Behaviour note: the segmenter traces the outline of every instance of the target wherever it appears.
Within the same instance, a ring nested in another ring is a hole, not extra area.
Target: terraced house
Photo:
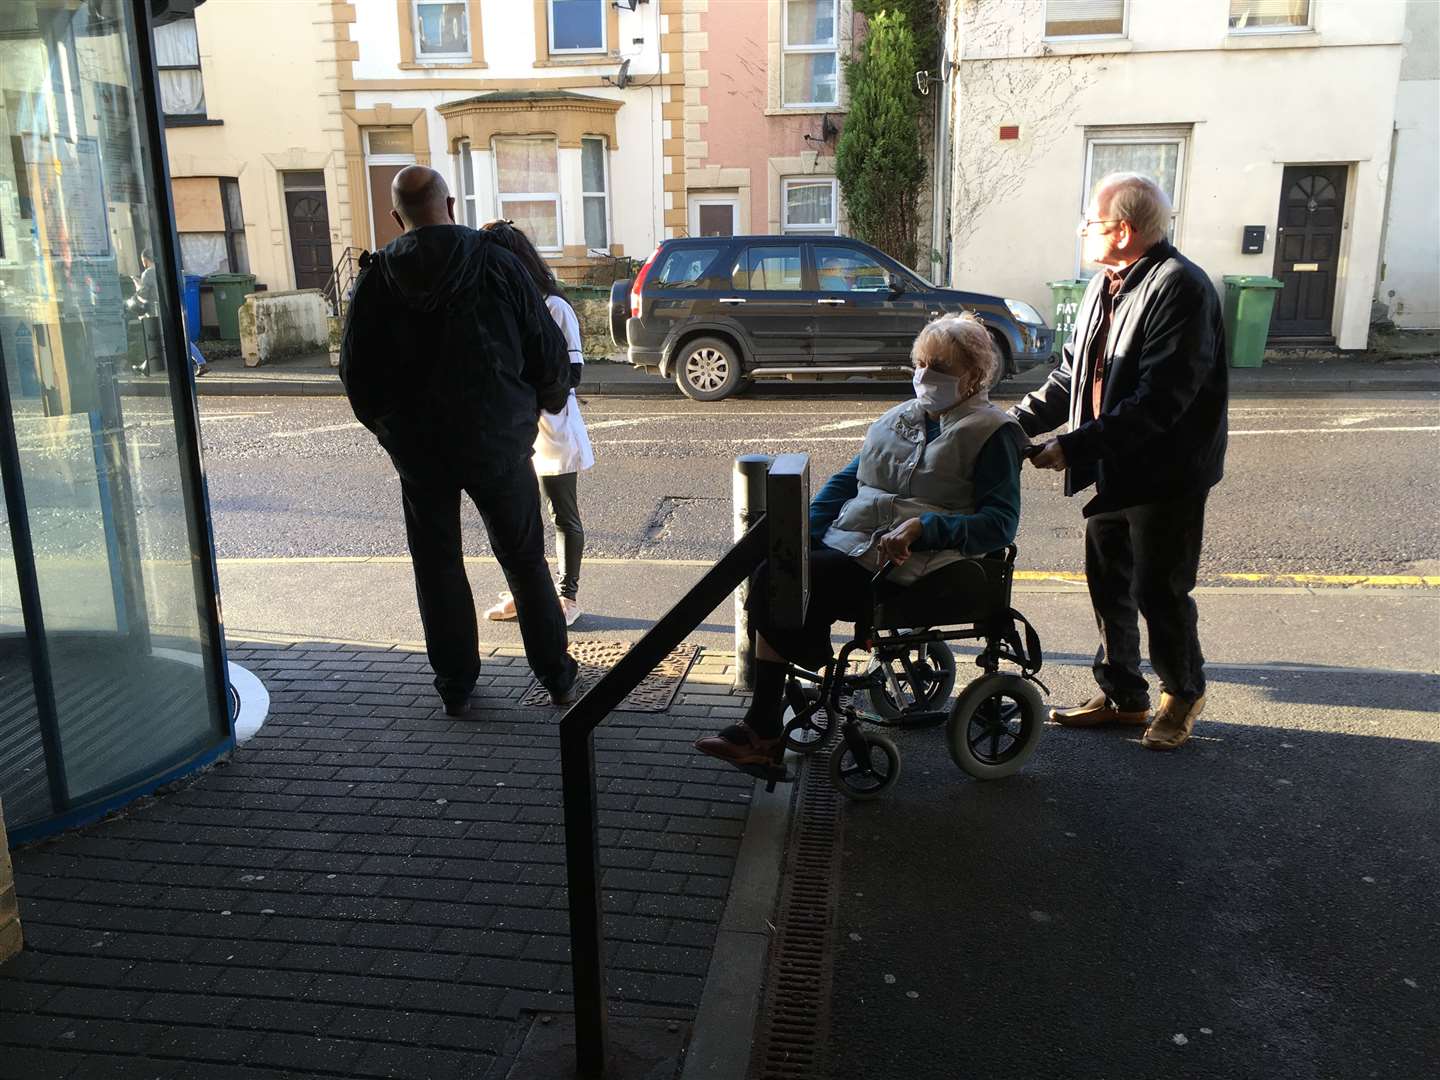
[[[207,0],[161,40],[171,160],[188,272],[250,271],[271,289],[322,287],[347,248],[377,248],[394,237],[387,184],[406,163],[431,164],[449,177],[462,223],[506,217],[525,227],[566,280],[604,279],[607,268],[627,255],[643,258],[665,237],[706,233],[838,232],[845,222],[832,156],[847,100],[843,66],[861,22],[846,0],[245,0]]]

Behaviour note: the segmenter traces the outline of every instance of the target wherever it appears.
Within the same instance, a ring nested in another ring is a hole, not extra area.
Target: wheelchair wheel
[[[870,675],[888,667],[900,692],[898,699],[890,680],[886,677],[884,687],[867,687],[857,704],[862,709],[884,720],[893,720],[906,714],[939,709],[953,691],[956,679],[955,656],[944,643],[939,641],[876,656],[870,663],[865,674]]]
[[[854,801],[869,801],[877,798],[892,787],[900,776],[901,764],[899,752],[894,743],[884,735],[870,732],[860,732],[854,737],[859,741],[863,741],[864,747],[858,758],[849,735],[837,742],[829,760],[830,782],[843,794]]]
[[[1018,771],[1033,752],[1043,729],[1044,711],[1040,694],[1032,683],[1015,674],[995,673],[981,677],[965,688],[956,701],[947,724],[947,738],[952,758],[961,769],[976,779],[988,780],[1006,777]]]
[[[800,723],[792,726],[793,716],[787,711],[784,744],[787,749],[803,756],[813,754],[825,744],[833,727],[829,711],[823,706]]]
[[[797,704],[800,712],[817,705],[821,690],[819,686],[802,686],[792,678],[786,688],[787,704],[783,715],[785,748],[802,756],[813,754],[826,743],[834,727],[829,709],[822,702],[797,724]]]

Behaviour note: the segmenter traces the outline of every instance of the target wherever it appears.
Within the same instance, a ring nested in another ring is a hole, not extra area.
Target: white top
[[[539,428],[534,446],[533,465],[538,476],[553,476],[577,472],[593,467],[594,461],[593,452],[575,393],[572,389],[564,409],[558,413],[540,412]],[[546,296],[546,306],[565,338],[571,364],[584,364],[578,317],[569,303],[559,296]]]
[[[574,364],[584,364],[578,318],[574,310],[566,300],[557,295],[548,295],[545,300],[547,308],[564,335],[569,353],[569,363]]]

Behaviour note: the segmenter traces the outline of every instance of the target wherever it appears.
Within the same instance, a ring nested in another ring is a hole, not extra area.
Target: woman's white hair
[[[1150,178],[1134,172],[1119,172],[1104,176],[1097,188],[1097,202],[1108,196],[1108,205],[1097,207],[1104,217],[1127,222],[1141,245],[1154,244],[1168,233],[1171,217],[1171,204],[1164,191]]]
[[[961,380],[960,392],[963,400],[989,387],[999,374],[1000,358],[990,333],[981,320],[969,312],[956,315],[944,315],[930,322],[920,330],[912,347],[912,360],[923,351],[938,369]]]

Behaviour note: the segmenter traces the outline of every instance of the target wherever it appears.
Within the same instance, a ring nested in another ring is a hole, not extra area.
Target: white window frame
[[[738,196],[691,196],[689,202],[689,232],[692,237],[701,238],[700,211],[703,206],[728,206],[731,210],[731,236],[740,235],[740,201]]]
[[[588,251],[601,251],[609,255],[614,239],[609,193],[611,182],[608,140],[600,136],[582,136],[581,141],[581,221],[582,233],[586,222],[585,209],[586,199],[599,198],[603,200],[604,211],[605,243],[601,245],[591,246],[587,238],[582,236]],[[585,190],[584,149],[586,142],[598,143],[601,148],[602,182],[605,189],[598,191]]]
[[[412,0],[410,12],[414,59],[416,63],[452,63],[458,61],[467,61],[471,59],[472,28],[469,22],[469,4],[464,0]],[[461,6],[465,29],[465,46],[463,51],[444,53],[423,52],[421,46],[422,37],[420,24],[419,7],[423,4],[434,4],[447,2],[457,3]]]
[[[178,121],[183,122],[209,119],[208,110],[209,105],[205,93],[205,85],[203,63],[198,44],[198,24],[193,14],[173,21],[172,26],[188,23],[195,40],[196,62],[192,65],[165,65],[157,62],[156,67],[157,73],[169,71],[195,71],[199,76],[201,83],[201,107],[197,113],[168,113],[164,108],[163,89],[157,84],[157,94],[160,103],[163,120],[169,122]]]
[[[549,144],[553,149],[556,156],[556,182],[558,187],[561,183],[559,163],[559,139],[554,136],[527,137],[523,136],[493,136],[491,142],[491,150],[494,161],[492,172],[494,182],[496,216],[505,216],[505,202],[553,202],[556,212],[556,245],[550,246],[542,245],[536,240],[536,250],[548,253],[563,253],[565,235],[563,209],[563,202],[560,192],[502,192],[500,185],[501,168],[499,162],[498,145],[509,142],[541,142]]]
[[[467,138],[462,138],[456,142],[456,164],[455,189],[459,194],[462,213],[461,217],[464,224],[474,228],[479,227],[478,191],[475,184],[475,165],[471,141]],[[470,183],[466,181],[466,166],[468,162]]]
[[[788,7],[791,0],[782,0],[781,18],[781,51],[780,94],[782,108],[799,109],[839,108],[840,92],[841,65],[839,53],[840,19],[839,0],[830,0],[833,12],[832,22],[835,39],[831,45],[792,45],[788,39]],[[786,99],[786,66],[788,57],[820,54],[833,53],[835,57],[835,95],[833,101],[791,101]]]
[[[1307,7],[1307,13],[1306,22],[1302,23],[1270,26],[1243,27],[1237,28],[1229,25],[1229,2],[1226,6],[1227,34],[1240,36],[1276,34],[1304,33],[1313,31],[1316,0],[1309,0]]]
[[[564,56],[606,54],[608,47],[608,9],[609,0],[597,0],[600,10],[600,42],[597,48],[558,48],[555,43],[555,35],[554,0],[546,0],[548,47],[549,54]]]
[[[1042,40],[1058,42],[1075,42],[1128,39],[1129,29],[1130,0],[1123,0],[1121,29],[1119,33],[1083,34],[1073,34],[1051,35],[1043,31],[1049,22],[1048,12],[1050,0],[1045,0],[1042,9]]]
[[[1173,144],[1177,146],[1175,190],[1172,199],[1170,237],[1178,243],[1184,207],[1185,175],[1188,153],[1189,131],[1170,127],[1161,127],[1149,132],[1139,128],[1130,131],[1091,136],[1087,135],[1085,141],[1085,163],[1081,193],[1080,218],[1086,214],[1092,186],[1097,177],[1093,176],[1093,147],[1097,145],[1140,145]],[[1076,276],[1080,277],[1083,269],[1083,238],[1076,237]]]
[[[781,203],[781,235],[810,236],[839,236],[838,181],[834,176],[801,176],[782,178],[780,195]],[[792,186],[820,186],[827,183],[831,192],[831,206],[833,225],[828,227],[804,224],[792,225],[789,221],[789,211],[788,192]]]

